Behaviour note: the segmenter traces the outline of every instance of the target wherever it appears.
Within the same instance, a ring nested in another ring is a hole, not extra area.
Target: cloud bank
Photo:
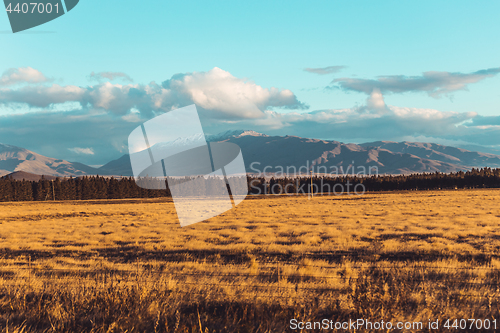
[[[56,84],[50,86],[44,85],[30,85],[15,89],[0,89],[0,104],[19,103],[25,103],[30,106],[45,107],[55,103],[76,102],[80,103],[82,107],[100,109],[124,116],[134,108],[146,117],[151,117],[155,114],[170,111],[193,103],[202,108],[207,116],[218,118],[228,118],[239,119],[264,117],[264,111],[273,108],[298,109],[302,110],[307,108],[290,90],[274,88],[264,88],[248,80],[234,77],[230,73],[218,68],[206,72],[197,72],[175,75],[160,85],[154,82],[146,85],[142,84],[114,84],[110,82],[101,83],[93,86],[81,87],[71,85],[63,86]]]
[[[401,141],[410,140],[451,143],[456,142],[478,145],[500,146],[500,117],[483,117],[474,112],[445,112],[437,110],[387,105],[384,99],[384,93],[397,93],[415,91],[442,94],[464,88],[469,84],[497,74],[498,70],[486,70],[460,75],[449,73],[440,76],[425,74],[418,78],[399,80],[405,82],[401,88],[380,78],[376,80],[361,80],[351,87],[369,95],[364,103],[351,108],[304,111],[307,107],[291,90],[263,87],[245,78],[238,78],[218,67],[208,71],[177,74],[161,83],[138,84],[120,84],[105,82],[90,86],[57,85],[43,81],[45,76],[35,70],[24,71],[20,69],[4,73],[5,83],[0,88],[0,115],[0,142],[20,146],[48,156],[95,165],[106,163],[127,153],[127,139],[130,132],[140,124],[158,114],[195,103],[199,109],[206,131],[211,134],[237,129],[250,129],[272,135],[294,135],[313,138],[332,139],[348,142],[365,142],[383,140]],[[35,110],[30,112],[4,112],[22,105]],[[427,85],[420,83],[424,79],[432,82]]]

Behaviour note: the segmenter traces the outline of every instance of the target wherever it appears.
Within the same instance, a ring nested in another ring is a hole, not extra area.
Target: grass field
[[[439,319],[440,328],[431,332],[450,332],[442,326],[448,319],[497,319],[500,332],[500,292],[500,190],[457,190],[365,194],[361,196],[322,196],[313,198],[290,196],[250,197],[234,209],[210,220],[183,228],[179,226],[173,204],[170,199],[0,203],[0,332],[289,332],[291,319],[304,322],[326,319],[340,322],[359,319],[389,322],[423,322],[425,333],[428,321]],[[486,331],[467,326],[467,332]],[[305,329],[301,332],[315,332],[319,329]]]

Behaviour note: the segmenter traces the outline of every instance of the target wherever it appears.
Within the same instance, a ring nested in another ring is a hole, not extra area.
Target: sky
[[[272,135],[293,135],[358,143],[382,140],[431,142],[485,150],[500,149],[500,19],[500,2],[484,2],[479,6],[466,1],[445,2],[427,1],[412,2],[390,1],[377,2],[359,1],[158,1],[153,3],[125,0],[82,0],[72,11],[55,20],[29,30],[12,34],[6,12],[0,15],[0,142],[25,148],[47,156],[94,165],[101,165],[128,152],[127,139],[132,130],[151,118],[180,107],[196,104],[206,132],[212,134],[235,129],[249,129]]]

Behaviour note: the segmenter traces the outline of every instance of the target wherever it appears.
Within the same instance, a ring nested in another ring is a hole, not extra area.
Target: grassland
[[[0,203],[0,332],[288,332],[290,320],[313,321],[326,318],[337,321],[362,318],[374,321],[420,321],[470,318],[500,320],[499,304],[500,290],[500,190],[457,190],[365,194],[361,196],[322,196],[313,198],[290,196],[250,197],[234,209],[210,220],[182,228],[178,224],[173,203],[168,199],[157,199]]]

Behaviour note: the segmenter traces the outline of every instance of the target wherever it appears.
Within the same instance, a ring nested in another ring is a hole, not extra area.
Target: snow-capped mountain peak
[[[213,142],[222,141],[232,138],[237,138],[245,136],[263,137],[267,137],[269,135],[264,134],[251,130],[231,130],[229,131],[223,132],[213,135],[206,135],[207,141]]]

